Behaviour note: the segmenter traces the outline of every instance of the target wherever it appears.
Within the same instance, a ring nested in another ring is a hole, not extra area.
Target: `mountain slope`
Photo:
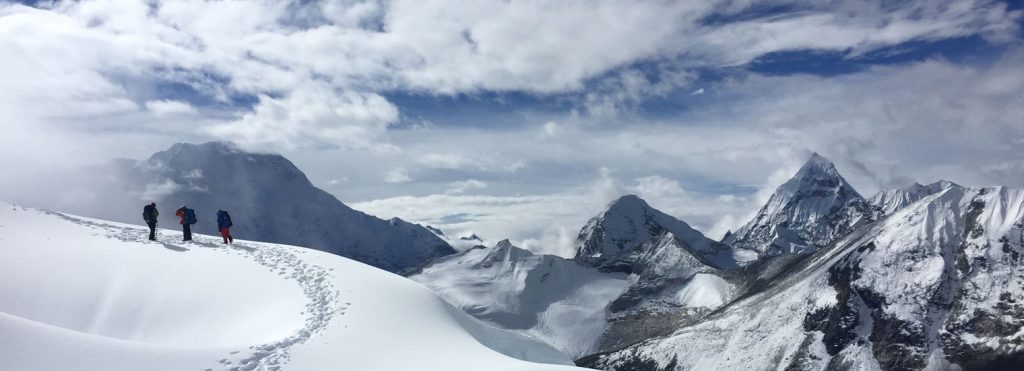
[[[454,255],[442,258],[410,278],[428,286],[451,303],[475,317],[504,328],[532,336],[549,343],[570,357],[579,357],[596,351],[597,341],[607,325],[606,314],[608,304],[622,293],[630,283],[623,274],[606,274],[554,255],[537,255],[512,245],[507,239],[492,247],[473,248]]]
[[[677,241],[676,246],[685,250],[703,264],[716,268],[732,268],[738,266],[729,247],[708,238],[684,222],[651,207],[645,201],[634,195],[625,195],[611,203],[605,211],[588,221],[577,237],[577,252],[573,260],[609,271],[637,272],[644,269],[642,257],[650,252],[643,247],[652,247],[652,242],[660,240],[669,233]]]
[[[9,370],[253,370],[481,370],[567,370],[573,367],[527,362],[569,363],[556,350],[529,338],[492,328],[462,313],[417,283],[354,261],[318,251],[290,246],[236,240],[233,246],[225,247],[214,237],[198,235],[195,242],[181,243],[179,233],[161,229],[159,242],[147,242],[145,228],[0,204],[0,355],[0,369]]]
[[[331,195],[313,186],[302,172],[281,155],[246,153],[226,143],[213,142],[198,145],[178,143],[142,162],[123,160],[111,165],[121,188],[106,197],[113,199],[133,198],[139,200],[138,212],[119,214],[118,221],[138,223],[143,202],[156,201],[161,212],[160,227],[179,228],[173,211],[184,204],[196,210],[199,222],[193,229],[199,233],[216,234],[216,210],[229,210],[234,221],[233,234],[240,238],[308,247],[336,254],[394,272],[409,272],[421,267],[434,258],[454,253],[454,249],[428,229],[399,219],[383,220],[349,208]]]
[[[610,370],[748,369],[752,364],[771,369],[815,370],[822,369],[1004,369],[1024,363],[1024,282],[1018,276],[1024,257],[1024,190],[999,187],[974,189],[953,187],[915,202],[882,220],[851,233],[829,248],[818,250],[766,288],[727,305],[699,323],[683,327],[669,335],[644,341],[621,351],[587,357],[578,363]]]
[[[779,186],[768,201],[751,221],[727,237],[722,241],[736,248],[756,252],[762,257],[788,253],[804,253],[813,251],[849,233],[861,225],[875,219],[878,213],[838,172],[831,162],[815,153],[790,180]]]

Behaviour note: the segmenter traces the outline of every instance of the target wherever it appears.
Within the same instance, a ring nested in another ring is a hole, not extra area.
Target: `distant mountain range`
[[[797,370],[1010,369],[1024,364],[1024,280],[1019,272],[1024,255],[1024,190],[1001,187],[966,188],[947,181],[883,191],[869,200],[859,195],[828,160],[816,154],[788,181],[779,187],[751,221],[719,242],[710,240],[684,222],[656,210],[636,196],[622,196],[580,230],[574,259],[532,254],[503,242],[493,247],[481,247],[439,260],[414,277],[469,313],[497,325],[537,336],[573,357],[579,356],[578,365],[608,370],[743,370],[754,368]]]

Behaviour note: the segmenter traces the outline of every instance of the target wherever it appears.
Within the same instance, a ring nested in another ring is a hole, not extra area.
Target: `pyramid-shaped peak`
[[[834,163],[819,154],[814,152],[801,168],[796,175],[814,175],[825,174],[838,176],[838,172],[835,167]]]
[[[808,160],[794,176],[776,190],[774,198],[776,202],[788,203],[790,198],[806,192],[817,192],[828,189],[845,193],[849,196],[843,198],[862,198],[838,171],[832,162],[817,153],[813,153]]]
[[[616,214],[620,212],[626,212],[647,209],[651,209],[651,207],[642,199],[636,195],[629,194],[631,195],[623,195],[608,205],[606,215],[607,213]]]
[[[807,161],[791,179],[779,186],[754,218],[734,233],[724,238],[723,242],[738,248],[756,251],[762,257],[776,254],[809,252],[847,234],[856,227],[875,218],[875,212],[868,203],[839,173],[832,162],[814,152]]]
[[[611,203],[611,207],[617,206],[628,205],[638,205],[647,206],[647,203],[637,195],[629,194],[628,195],[624,195],[620,197]]]

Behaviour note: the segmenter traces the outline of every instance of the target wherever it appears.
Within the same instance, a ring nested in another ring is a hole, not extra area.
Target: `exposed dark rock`
[[[676,371],[678,366],[676,357],[674,357],[663,367],[659,367],[658,363],[654,360],[641,357],[635,354],[633,354],[625,359],[617,362],[613,365],[608,365],[604,364],[602,359],[605,354],[601,353],[585,357],[575,361],[576,365],[582,367],[586,367],[610,371]]]
[[[886,370],[918,370],[925,366],[925,354],[921,351],[927,344],[927,335],[922,324],[902,320],[884,312],[885,300],[883,295],[866,290],[860,291],[861,297],[872,311],[873,323],[872,331],[869,340],[873,343],[872,352],[882,368]]]
[[[848,256],[829,269],[828,282],[837,292],[837,305],[822,308],[810,313],[804,318],[803,328],[808,331],[819,331],[824,334],[823,341],[828,353],[834,356],[857,338],[856,329],[859,319],[856,305],[851,295],[856,295],[851,287],[852,280],[856,279],[858,269],[853,260],[853,254]]]

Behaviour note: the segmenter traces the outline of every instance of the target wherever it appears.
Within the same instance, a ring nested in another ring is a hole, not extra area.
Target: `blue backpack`
[[[232,227],[232,222],[230,216],[227,212],[222,210],[217,213],[218,219],[218,229],[228,227]]]
[[[194,210],[189,208],[184,208],[185,223],[191,225],[191,224],[195,224],[197,223],[197,219]]]

